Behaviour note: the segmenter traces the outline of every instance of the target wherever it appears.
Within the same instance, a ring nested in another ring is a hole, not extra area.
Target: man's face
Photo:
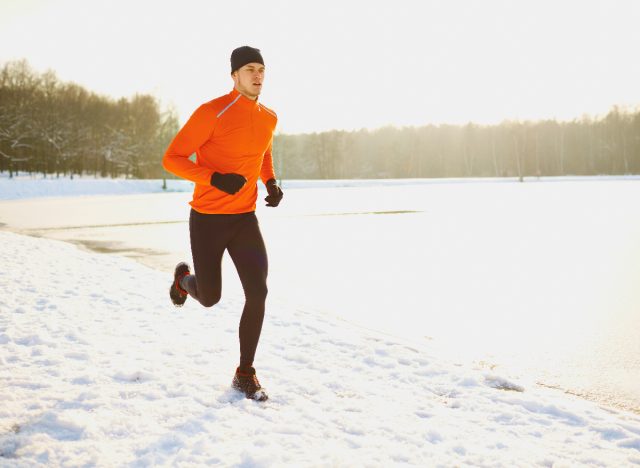
[[[261,91],[264,79],[265,69],[264,65],[257,63],[249,63],[240,68],[231,75],[234,81],[235,87],[240,93],[252,99],[256,99],[259,95]]]

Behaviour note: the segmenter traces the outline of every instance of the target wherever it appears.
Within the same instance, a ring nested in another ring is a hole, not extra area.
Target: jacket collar
[[[258,101],[259,97],[254,100],[252,100],[245,96],[240,93],[237,89],[233,88],[230,94],[233,100],[237,99],[237,102],[242,105],[252,108],[258,106]]]

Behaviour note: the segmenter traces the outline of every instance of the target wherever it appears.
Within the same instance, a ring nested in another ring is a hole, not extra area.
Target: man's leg
[[[191,245],[194,269],[194,274],[186,276],[181,281],[181,287],[205,307],[210,307],[219,302],[221,294],[221,267],[222,257],[228,241],[232,234],[228,215],[220,215],[202,214],[191,209],[189,224]]]
[[[245,303],[239,327],[240,351],[240,369],[247,369],[252,366],[262,327],[264,317],[267,292],[267,286],[266,282],[268,270],[268,262],[266,250],[263,238],[261,234],[257,218],[253,212],[243,215],[242,222],[238,226],[235,236],[231,239],[227,247],[230,255],[235,265],[242,283],[245,295]]]

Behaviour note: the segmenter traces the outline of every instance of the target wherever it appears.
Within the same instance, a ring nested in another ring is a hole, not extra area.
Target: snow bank
[[[166,289],[171,277],[121,257],[87,253],[67,244],[0,232],[2,268],[0,272],[0,379],[3,388],[0,409],[0,466],[121,465],[327,466],[460,465],[486,466],[581,465],[626,466],[640,463],[640,418],[632,414],[601,408],[592,403],[477,366],[448,362],[428,347],[408,343],[270,299],[256,365],[260,379],[272,397],[265,404],[244,399],[229,388],[238,353],[237,328],[243,298],[227,297],[216,307],[206,310],[189,299],[182,310],[170,305]]]

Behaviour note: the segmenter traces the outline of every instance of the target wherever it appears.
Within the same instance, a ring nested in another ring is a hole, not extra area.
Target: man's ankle
[[[242,374],[252,374],[255,372],[252,366],[253,365],[249,365],[243,364],[241,363],[238,367],[238,372]]]

